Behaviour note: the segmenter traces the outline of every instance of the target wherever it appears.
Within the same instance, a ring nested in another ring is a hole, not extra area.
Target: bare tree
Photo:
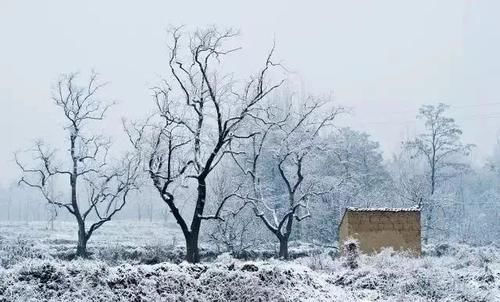
[[[288,248],[289,239],[293,231],[294,220],[298,222],[310,217],[309,206],[309,201],[328,193],[334,186],[330,184],[324,187],[321,182],[314,178],[311,168],[314,164],[316,155],[322,151],[318,138],[321,130],[331,126],[334,120],[343,110],[339,108],[328,109],[328,104],[311,99],[303,103],[299,110],[295,110],[290,106],[284,109],[270,107],[259,115],[254,117],[254,121],[260,125],[261,131],[252,136],[250,146],[239,146],[240,151],[232,153],[234,159],[238,166],[248,178],[250,185],[250,193],[241,197],[251,205],[256,215],[272,233],[276,236],[280,243],[279,256],[286,259],[289,257]],[[277,174],[278,188],[271,189],[271,174]]]
[[[11,192],[9,192],[9,195],[7,201],[7,221],[11,222],[11,209],[12,199]]]
[[[219,252],[222,250],[232,253],[234,255],[240,255],[247,250],[256,246],[262,241],[259,237],[259,235],[255,233],[258,226],[251,212],[245,213],[248,208],[243,208],[238,212],[232,212],[224,216],[224,220],[216,222],[208,231],[209,240],[215,244],[218,248]]]
[[[232,141],[251,136],[251,132],[242,126],[245,120],[257,112],[259,103],[272,91],[282,84],[268,84],[267,76],[275,65],[272,60],[273,48],[265,61],[262,69],[247,81],[236,81],[229,75],[221,74],[223,59],[239,49],[225,46],[237,35],[233,30],[222,31],[212,28],[196,31],[190,34],[183,33],[182,28],[175,28],[169,32],[170,39],[169,78],[164,80],[164,85],[153,89],[157,114],[142,125],[129,125],[128,130],[132,144],[143,152],[147,162],[147,170],[155,187],[175,218],[184,235],[186,243],[186,261],[195,263],[200,261],[199,248],[199,237],[202,221],[209,219],[221,219],[222,207],[233,195],[226,196],[220,203],[214,215],[204,215],[207,199],[207,179],[230,152],[228,146]],[[180,206],[192,197],[194,201],[194,210],[190,215],[182,212]],[[189,191],[183,196],[181,190]]]
[[[232,202],[224,207],[223,220],[217,220],[210,224],[205,230],[210,242],[214,243],[218,248],[219,252],[223,251],[232,253],[234,255],[240,255],[248,249],[256,246],[263,241],[262,235],[259,231],[260,224],[255,218],[251,209],[245,206],[243,198]],[[222,201],[233,192],[239,191],[242,185],[239,179],[240,171],[234,167],[234,163],[230,162],[219,169],[219,170],[213,177],[210,183],[211,198],[218,201]],[[209,210],[214,212],[219,208],[220,204],[213,204]]]
[[[55,89],[53,97],[56,106],[62,109],[66,123],[65,128],[69,141],[69,147],[67,151],[68,160],[60,163],[57,157],[56,151],[47,147],[42,142],[37,142],[32,152],[34,163],[29,167],[21,162],[16,155],[16,162],[24,174],[19,183],[38,189],[48,203],[65,209],[74,216],[78,226],[78,241],[76,255],[80,257],[88,257],[87,243],[94,232],[115,215],[125,206],[129,192],[136,189],[137,172],[139,167],[137,159],[129,155],[125,157],[118,163],[117,167],[113,167],[108,159],[108,153],[110,146],[109,140],[90,132],[89,123],[97,121],[102,121],[111,104],[102,101],[96,96],[104,84],[98,82],[97,76],[94,72],[85,86],[76,84],[77,74],[71,74],[62,76]],[[70,196],[60,193],[55,193],[51,188],[62,187],[66,185],[65,178],[69,180],[69,186]]]
[[[425,105],[420,108],[417,118],[424,120],[425,132],[417,136],[414,140],[404,142],[406,149],[413,152],[413,156],[422,156],[425,160],[428,171],[427,176],[429,187],[430,198],[419,198],[419,206],[427,210],[425,227],[429,229],[431,225],[434,205],[431,200],[436,191],[436,188],[444,181],[459,174],[469,167],[468,165],[457,160],[457,156],[467,156],[473,147],[470,143],[465,145],[461,142],[462,131],[456,123],[454,119],[446,116],[446,111],[450,106],[441,103],[436,106],[430,105]],[[425,236],[426,242],[429,236]]]
[[[53,204],[47,203],[46,206],[46,210],[48,217],[47,225],[47,229],[50,229],[52,232],[54,229],[54,223],[58,215],[58,210],[57,212],[58,207],[57,206]]]
[[[430,194],[433,195],[440,180],[456,175],[457,170],[461,171],[467,166],[455,160],[457,155],[468,155],[473,145],[470,144],[464,145],[460,140],[462,134],[461,130],[453,118],[446,117],[445,113],[449,106],[441,103],[438,106],[426,105],[420,108],[418,118],[424,120],[425,124],[425,132],[419,135],[413,140],[405,142],[406,149],[414,151],[415,155],[422,155],[426,160],[429,169],[429,173],[428,177],[430,185]]]

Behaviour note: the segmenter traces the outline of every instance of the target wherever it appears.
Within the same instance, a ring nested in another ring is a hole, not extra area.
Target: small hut
[[[400,251],[407,251],[417,256],[421,256],[421,223],[420,219],[421,215],[420,209],[415,208],[347,208],[342,219],[339,230],[340,236],[339,241],[341,246],[349,239],[356,239],[359,243],[359,248],[361,252],[369,254],[380,252],[381,249],[391,247],[395,250]]]

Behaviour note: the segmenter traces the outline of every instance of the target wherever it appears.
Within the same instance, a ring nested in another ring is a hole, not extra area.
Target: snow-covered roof
[[[369,208],[353,207],[349,207],[345,210],[353,212],[418,212],[421,210],[417,207],[403,208]]]
[[[381,208],[372,208],[352,207],[347,207],[342,217],[339,227],[342,225],[347,212],[388,212],[392,213],[411,212],[421,212],[420,208],[415,206],[416,207],[400,208],[387,208],[389,207]]]

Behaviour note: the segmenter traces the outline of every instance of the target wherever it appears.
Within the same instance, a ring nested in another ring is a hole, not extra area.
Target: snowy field
[[[177,254],[182,255],[182,251],[174,249],[177,245],[182,245],[183,241],[182,232],[174,225],[167,225],[158,222],[144,223],[133,221],[111,221],[93,235],[88,245],[94,258],[104,260],[111,265],[132,261],[139,262],[156,262],[172,260]],[[75,252],[76,244],[76,225],[71,222],[55,222],[53,231],[45,222],[14,222],[10,223],[0,222],[0,266],[6,268],[26,258],[47,259],[59,259],[70,260]]]
[[[74,231],[69,223],[56,223],[54,231],[47,230],[44,223],[0,223],[0,301],[242,301],[475,301],[500,301],[500,249],[492,246],[484,247],[454,246],[442,245],[427,247],[426,256],[417,259],[396,254],[388,250],[376,256],[362,256],[359,261],[359,269],[351,270],[344,265],[344,258],[316,253],[287,262],[271,259],[263,259],[247,262],[237,260],[226,254],[198,265],[180,263],[182,240],[175,228],[158,223],[112,222],[97,233],[90,243],[90,249],[93,254],[93,260],[70,260],[74,245]]]

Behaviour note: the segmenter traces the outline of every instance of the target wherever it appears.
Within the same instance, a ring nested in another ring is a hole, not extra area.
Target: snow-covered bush
[[[43,250],[36,246],[34,242],[25,239],[21,237],[19,237],[12,241],[9,241],[5,239],[0,239],[0,268],[7,268],[11,267],[17,263],[27,259],[45,259],[50,258],[47,252]]]
[[[354,269],[358,268],[359,248],[359,242],[357,239],[353,238],[348,238],[343,244],[343,254],[344,264],[345,266],[351,268],[349,269]]]
[[[487,249],[492,254],[460,247],[463,251],[455,256],[427,256],[416,258],[387,249],[374,256],[360,255],[357,269],[346,268],[343,258],[333,258],[327,253],[317,254],[287,262],[271,259],[265,262],[243,262],[234,258],[229,254],[220,255],[214,262],[198,265],[165,263],[153,265],[137,265],[121,264],[113,267],[102,261],[84,260],[65,261],[61,260],[27,260],[8,269],[0,269],[0,301],[194,301],[397,301],[425,301],[482,302],[497,301],[500,294],[500,272],[499,251]],[[481,261],[479,255],[486,255]]]
[[[38,225],[16,226],[17,230],[27,230],[21,236],[10,227],[1,228],[0,249],[0,302],[23,301],[248,301],[432,301],[482,302],[497,301],[500,296],[500,249],[493,245],[479,247],[460,244],[442,244],[424,246],[424,256],[417,258],[387,249],[375,256],[360,255],[357,261],[358,267],[354,269],[345,266],[345,258],[336,256],[335,249],[297,242],[290,244],[290,255],[295,259],[285,262],[273,258],[277,255],[274,244],[246,252],[246,261],[238,260],[242,256],[228,253],[219,255],[213,247],[207,246],[202,251],[204,258],[202,265],[189,265],[182,262],[183,248],[173,244],[171,234],[153,233],[157,228],[129,229],[124,233],[120,224],[114,229],[110,223],[110,233],[104,237],[97,236],[90,248],[92,260],[72,260],[74,245],[70,234],[45,232]]]
[[[141,265],[137,266],[125,265],[110,267],[101,262],[89,261],[76,261],[70,262],[33,260],[6,271],[0,271],[0,301],[203,301],[331,301],[344,296],[344,293],[337,294],[326,287],[323,278],[318,274],[303,267],[291,264],[280,265],[261,263],[238,263],[231,267],[220,264],[192,265],[184,263],[179,265],[169,264],[162,264],[150,266]],[[244,268],[250,266],[256,268],[251,270]]]

